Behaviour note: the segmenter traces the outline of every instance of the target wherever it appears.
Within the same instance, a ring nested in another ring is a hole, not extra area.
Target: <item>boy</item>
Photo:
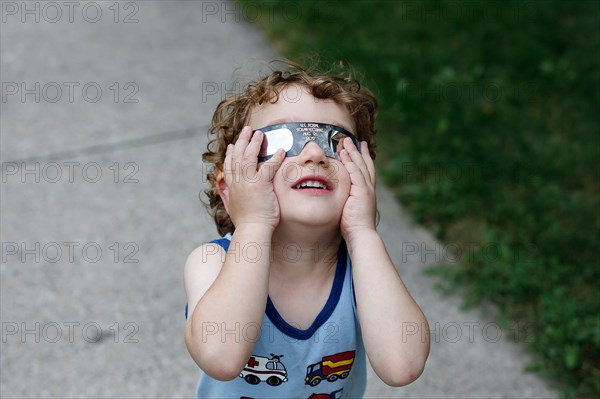
[[[388,385],[401,386],[412,382],[422,373],[429,349],[428,327],[425,317],[404,286],[376,230],[375,168],[372,157],[376,98],[353,79],[336,76],[316,76],[291,63],[292,72],[276,71],[247,87],[244,92],[220,102],[214,115],[210,132],[214,135],[203,158],[216,166],[208,176],[211,186],[207,192],[219,232],[226,237],[201,246],[190,254],[185,267],[185,284],[189,306],[184,340],[190,353],[202,371],[197,391],[198,398],[290,398],[329,397],[360,398],[365,390],[365,353],[378,376]]]

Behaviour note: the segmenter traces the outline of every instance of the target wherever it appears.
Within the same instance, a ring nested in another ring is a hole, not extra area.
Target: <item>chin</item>
[[[313,209],[306,207],[308,208],[303,208],[301,212],[295,212],[286,219],[291,222],[308,226],[317,227],[339,226],[341,218],[341,213],[333,215],[330,209]]]

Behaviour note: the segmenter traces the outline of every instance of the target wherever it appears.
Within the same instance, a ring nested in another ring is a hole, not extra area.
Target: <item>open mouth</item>
[[[296,189],[303,189],[310,188],[323,189],[327,189],[326,185],[323,183],[318,181],[310,180],[309,181],[305,181],[299,184],[294,187]]]
[[[332,190],[332,186],[330,182],[323,178],[319,177],[309,176],[311,177],[306,177],[301,179],[292,186],[293,189],[300,190],[319,190],[328,191]]]

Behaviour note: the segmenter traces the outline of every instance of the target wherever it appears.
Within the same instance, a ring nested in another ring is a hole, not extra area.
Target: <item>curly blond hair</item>
[[[287,66],[287,70],[273,70],[268,76],[248,84],[242,92],[225,99],[219,103],[213,115],[209,135],[207,150],[202,157],[203,161],[213,165],[206,177],[211,186],[204,192],[208,198],[207,206],[215,221],[218,231],[221,236],[234,231],[235,227],[226,211],[222,200],[216,188],[217,171],[222,171],[227,145],[235,142],[243,127],[248,123],[253,107],[268,101],[276,104],[283,89],[291,85],[301,86],[317,99],[328,99],[346,107],[355,122],[357,136],[368,143],[370,155],[374,158],[375,141],[374,141],[375,129],[374,125],[377,112],[377,101],[373,93],[359,83],[349,70],[336,74],[320,74],[303,68],[298,64],[285,60],[280,62]]]

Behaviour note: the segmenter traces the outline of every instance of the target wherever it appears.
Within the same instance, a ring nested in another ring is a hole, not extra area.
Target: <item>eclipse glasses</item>
[[[343,147],[340,143],[347,137],[351,138],[359,152],[360,150],[360,144],[358,140],[354,135],[343,128],[335,125],[309,122],[291,122],[287,123],[272,125],[257,129],[264,133],[264,137],[258,158],[258,162],[263,162],[271,158],[280,147],[286,152],[286,157],[299,155],[308,142],[315,142],[323,151],[327,157],[340,160],[339,154]]]

